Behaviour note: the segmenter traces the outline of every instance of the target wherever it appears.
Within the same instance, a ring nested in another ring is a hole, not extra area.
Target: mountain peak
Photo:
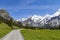
[[[58,9],[58,11],[53,14],[53,16],[57,16],[60,15],[60,9]]]
[[[42,17],[38,15],[33,15],[31,19],[35,22],[38,22],[36,21],[41,20]]]
[[[43,17],[50,17],[52,15],[47,14]]]
[[[34,15],[33,14],[32,19],[35,19],[42,18],[42,17],[38,15]]]

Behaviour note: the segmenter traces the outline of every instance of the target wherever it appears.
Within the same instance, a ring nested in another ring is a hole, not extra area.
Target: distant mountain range
[[[28,18],[23,18],[20,20],[17,21],[21,21],[24,26],[29,25],[30,26],[39,27],[43,27],[47,25],[49,25],[55,27],[60,25],[60,9],[52,15],[47,14],[44,16],[43,17],[38,15],[29,16]]]

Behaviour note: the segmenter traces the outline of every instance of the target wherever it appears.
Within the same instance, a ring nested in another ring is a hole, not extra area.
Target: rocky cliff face
[[[6,10],[2,9],[0,9],[0,14],[4,16],[9,16],[9,14]]]
[[[8,12],[4,9],[0,9],[0,16],[8,20],[10,20],[11,17]]]

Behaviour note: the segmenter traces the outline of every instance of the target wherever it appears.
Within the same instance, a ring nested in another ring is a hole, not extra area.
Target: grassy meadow
[[[34,30],[27,29],[23,29],[22,31],[21,29],[21,32],[25,40],[60,40],[60,30],[52,30],[46,29]]]
[[[11,31],[12,30],[14,30],[10,28],[7,24],[3,23],[1,23],[0,26],[0,38],[1,38]]]

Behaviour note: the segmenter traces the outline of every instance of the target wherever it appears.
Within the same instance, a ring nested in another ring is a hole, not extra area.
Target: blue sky
[[[43,16],[48,13],[48,14],[52,14],[55,13],[59,8],[60,10],[60,0],[0,0],[0,10],[2,8],[3,10],[3,8],[7,10],[13,18],[17,20],[17,19],[27,17],[31,15],[39,15]]]

